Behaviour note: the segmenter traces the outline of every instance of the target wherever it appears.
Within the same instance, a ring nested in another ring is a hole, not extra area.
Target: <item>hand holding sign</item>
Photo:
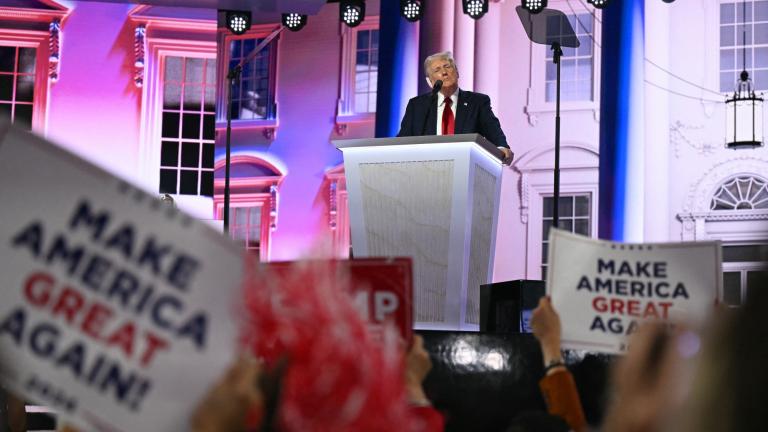
[[[550,300],[546,297],[540,298],[538,307],[532,312],[531,321],[531,325],[535,337],[539,340],[541,347],[545,366],[549,365],[561,359],[561,324],[559,316],[552,306]]]
[[[414,335],[412,344],[406,355],[405,383],[408,396],[411,403],[420,404],[429,404],[429,401],[424,392],[422,384],[432,367],[432,363],[428,353],[424,348],[423,343],[423,338],[418,335]]]

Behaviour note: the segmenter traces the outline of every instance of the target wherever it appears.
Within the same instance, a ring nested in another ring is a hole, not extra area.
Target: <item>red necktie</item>
[[[452,98],[445,98],[444,103],[445,104],[443,113],[442,118],[442,135],[453,135],[455,126],[454,121],[454,115],[451,108],[452,102]]]

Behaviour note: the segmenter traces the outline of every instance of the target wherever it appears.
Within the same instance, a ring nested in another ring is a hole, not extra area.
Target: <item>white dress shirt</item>
[[[437,124],[436,129],[437,135],[442,135],[442,119],[445,106],[445,97],[442,92],[438,92],[437,97],[438,97],[437,101],[438,105],[437,114]],[[458,105],[458,100],[459,88],[450,96],[452,102],[451,109],[453,113],[454,117],[454,126],[455,123]]]

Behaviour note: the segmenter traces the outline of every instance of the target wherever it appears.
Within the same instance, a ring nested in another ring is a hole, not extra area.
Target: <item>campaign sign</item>
[[[326,282],[331,285],[338,286],[351,294],[354,305],[368,326],[369,331],[375,336],[380,336],[386,324],[392,324],[397,328],[404,340],[410,341],[413,329],[413,315],[412,260],[408,258],[364,258],[349,260],[330,260],[322,263],[332,270],[321,275],[334,279]],[[267,273],[282,275],[285,283],[293,283],[289,275],[298,266],[303,266],[302,262],[276,262],[266,264]],[[316,261],[312,265],[318,265],[322,262]]]
[[[627,337],[645,320],[688,323],[694,325],[701,323],[713,310],[721,290],[721,245],[717,242],[638,244],[626,244],[595,240],[560,230],[552,229],[549,238],[549,267],[547,275],[547,291],[562,320],[562,347],[572,349],[580,349],[610,353],[620,353],[627,349]]]
[[[367,258],[342,261],[349,269],[351,293],[356,307],[368,324],[370,331],[375,334],[380,333],[386,323],[392,323],[398,328],[404,340],[408,341],[412,338],[413,320],[412,262],[410,258],[377,259],[373,258]]]
[[[49,407],[84,430],[175,432],[188,430],[190,414],[211,385],[217,381],[236,354],[237,338],[233,307],[240,296],[243,261],[239,250],[227,238],[145,193],[33,135],[9,128],[0,142],[0,342],[0,385],[23,397]]]

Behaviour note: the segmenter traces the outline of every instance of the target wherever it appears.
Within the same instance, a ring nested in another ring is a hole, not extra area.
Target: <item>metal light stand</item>
[[[517,6],[516,10],[528,38],[535,43],[549,46],[553,53],[553,62],[556,66],[555,137],[554,191],[553,218],[553,227],[559,228],[560,170],[560,146],[561,124],[560,112],[561,86],[561,58],[563,54],[562,47],[577,48],[581,45],[579,40],[569,22],[568,18],[562,11],[546,8],[535,13],[530,12],[521,6]],[[555,32],[550,32],[548,28],[554,23],[558,24]],[[553,34],[560,35],[555,37],[549,36]]]
[[[563,47],[572,48],[578,48],[580,44],[575,32],[568,21],[568,17],[561,11],[554,9],[544,9],[536,13],[532,13],[519,5],[515,9],[528,39],[535,43],[549,46],[552,51],[552,62],[556,65],[557,75],[555,86],[555,173],[554,187],[555,191],[554,202],[552,206],[552,227],[559,228],[560,223],[560,64],[560,60],[563,55]],[[556,32],[548,30],[552,23],[557,23]],[[551,34],[560,35],[552,38]]]
[[[553,227],[559,228],[559,209],[560,187],[560,97],[561,75],[561,57],[563,53],[559,42],[553,42],[551,48],[553,52],[553,61],[556,66],[556,99],[555,132],[555,154],[554,177],[554,194],[553,217]]]
[[[227,122],[226,131],[226,147],[225,170],[224,203],[223,225],[225,234],[229,234],[230,194],[230,178],[231,156],[231,133],[232,111],[233,88],[240,78],[243,66],[251,61],[261,51],[277,36],[286,28],[281,26],[268,36],[234,67],[228,71],[227,78],[227,101],[226,118]]]

